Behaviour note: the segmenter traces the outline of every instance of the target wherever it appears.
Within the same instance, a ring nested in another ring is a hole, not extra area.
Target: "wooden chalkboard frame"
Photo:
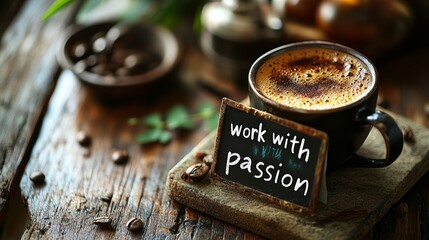
[[[210,170],[210,176],[213,180],[217,180],[233,186],[238,191],[242,191],[266,201],[272,202],[282,207],[296,212],[310,214],[314,213],[319,196],[322,182],[323,175],[325,174],[325,164],[327,157],[328,141],[328,136],[326,133],[299,123],[275,116],[271,114],[239,103],[227,98],[223,98],[220,110],[219,123],[217,130],[216,140],[214,149],[213,160]],[[319,153],[317,159],[316,167],[314,174],[313,188],[309,190],[311,197],[308,206],[304,206],[276,197],[253,188],[231,180],[219,175],[216,171],[216,167],[218,163],[219,154],[222,132],[224,129],[224,122],[226,110],[228,107],[236,109],[252,116],[270,121],[289,129],[292,129],[308,136],[320,139],[320,143]]]

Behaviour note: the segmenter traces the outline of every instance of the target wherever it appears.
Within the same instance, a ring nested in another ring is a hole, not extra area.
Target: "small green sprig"
[[[172,29],[176,27],[188,17],[190,13],[194,12],[194,18],[193,27],[196,32],[200,32],[202,27],[201,24],[200,17],[202,9],[207,0],[202,0],[198,1],[192,0],[166,0],[162,1],[150,0],[144,0],[132,1],[132,7],[121,17],[125,20],[132,20],[136,21],[141,20],[159,24],[167,28]],[[42,20],[46,21],[59,12],[75,2],[81,2],[76,0],[55,0],[42,15]],[[90,12],[100,4],[104,0],[86,0],[78,12]]]
[[[73,0],[56,0],[56,1],[52,3],[42,16],[42,20],[46,21],[47,20],[62,9],[68,6],[75,1]]]
[[[159,142],[163,144],[170,142],[172,140],[173,136],[172,132],[179,129],[183,129],[190,130],[194,128],[198,122],[203,121],[206,123],[209,130],[214,130],[217,126],[219,113],[215,110],[214,106],[208,103],[201,104],[196,112],[192,114],[182,105],[175,105],[168,110],[164,118],[159,112],[152,113],[141,118],[132,118],[128,119],[128,124],[132,126],[141,125],[145,126],[145,130],[137,135],[136,139],[140,144],[144,144],[156,142]]]

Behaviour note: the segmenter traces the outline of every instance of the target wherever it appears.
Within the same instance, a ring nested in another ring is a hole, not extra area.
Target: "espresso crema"
[[[330,49],[316,48],[307,48],[303,49],[289,50],[273,57],[261,65],[256,74],[256,86],[262,94],[272,100],[289,107],[312,110],[322,110],[335,108],[347,105],[359,100],[368,93],[372,89],[374,82],[369,71],[364,62],[349,54]]]

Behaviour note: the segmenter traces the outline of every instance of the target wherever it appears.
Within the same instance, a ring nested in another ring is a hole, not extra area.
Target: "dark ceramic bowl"
[[[65,69],[70,69],[77,77],[85,85],[95,94],[105,100],[116,100],[143,95],[149,92],[154,92],[159,83],[168,80],[168,74],[176,67],[179,57],[179,46],[176,37],[168,30],[160,26],[137,24],[128,25],[130,30],[113,44],[111,48],[103,48],[106,43],[106,35],[113,26],[118,26],[116,22],[107,22],[84,26],[74,26],[67,30],[62,37],[57,53],[59,64]]]

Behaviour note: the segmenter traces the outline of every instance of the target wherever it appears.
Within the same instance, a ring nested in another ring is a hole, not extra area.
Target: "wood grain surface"
[[[140,129],[126,125],[128,117],[139,117],[155,111],[164,112],[174,104],[180,103],[192,110],[204,102],[210,102],[218,106],[223,95],[239,101],[246,95],[246,89],[236,87],[218,75],[219,69],[215,69],[199,51],[197,36],[186,32],[181,38],[184,47],[183,58],[178,70],[170,82],[150,96],[142,96],[130,102],[113,105],[102,103],[83,87],[70,72],[59,69],[55,59],[55,44],[73,15],[73,8],[66,9],[46,23],[39,21],[40,17],[52,1],[23,0],[7,6],[10,11],[1,18],[0,73],[0,230],[2,239],[235,239],[262,239],[261,235],[252,233],[183,205],[170,198],[165,191],[165,182],[169,170],[198,144],[210,131],[203,125],[198,125],[196,129],[186,132],[177,132],[173,141],[165,145],[158,144],[140,145],[134,139]],[[425,107],[429,101],[427,78],[427,72],[429,48],[421,43],[377,62],[381,80],[380,96],[389,109],[422,125],[429,127],[428,114]],[[389,210],[368,233],[364,238],[371,239],[427,239],[429,235],[429,176],[427,172],[422,179],[398,201]],[[116,149],[128,150],[130,157],[127,162],[120,164],[112,163],[111,156]],[[133,216],[143,219],[144,230],[134,233],[127,229],[126,224]],[[76,133],[85,130],[91,137],[92,143],[88,149],[77,144]],[[35,185],[28,177],[38,170],[45,174],[45,184]],[[101,216],[111,217],[112,222],[108,228],[93,224],[94,219]],[[110,201],[102,200],[109,192],[112,196]],[[425,144],[429,139],[415,139]]]
[[[4,219],[7,200],[16,188],[21,176],[37,133],[38,124],[47,102],[55,84],[55,75],[58,69],[55,54],[56,35],[63,29],[66,24],[70,11],[66,11],[52,22],[43,23],[39,20],[42,12],[49,6],[49,2],[39,3],[35,1],[27,1],[21,8],[18,13],[16,7],[21,3],[17,1],[9,6],[10,10],[9,14],[3,14],[5,19],[7,15],[13,19],[6,19],[10,24],[2,36],[0,60],[0,171],[0,219]]]
[[[127,125],[128,118],[165,110],[170,106],[178,103],[177,100],[191,108],[199,102],[189,101],[200,95],[189,87],[182,91],[180,84],[176,84],[167,89],[156,98],[150,99],[143,99],[139,102],[111,106],[102,104],[85,92],[71,73],[66,71],[61,76],[55,92],[51,99],[39,137],[21,181],[22,194],[27,205],[31,224],[24,233],[25,238],[35,238],[44,236],[50,239],[61,236],[67,239],[73,237],[80,239],[98,236],[120,238],[140,236],[149,239],[168,237],[180,238],[185,236],[199,239],[207,234],[218,234],[225,231],[222,223],[214,233],[204,231],[204,223],[208,229],[216,227],[216,221],[198,216],[194,219],[187,219],[191,217],[197,214],[173,201],[165,193],[165,180],[170,169],[203,138],[207,131],[203,129],[183,134],[167,145],[154,144],[142,147],[134,141],[138,129]],[[138,234],[134,234],[128,231],[125,225],[131,217],[140,217],[144,223],[144,231]],[[91,137],[90,155],[86,156],[86,149],[77,143],[76,134],[80,131],[86,131]],[[110,157],[116,149],[127,150],[131,156],[125,164],[115,164]],[[45,184],[41,186],[34,185],[28,177],[34,171],[43,171],[46,176]],[[103,229],[93,224],[93,220],[101,215],[112,218],[111,228]],[[186,223],[200,225],[202,229],[195,233],[191,231],[179,231]],[[102,196],[109,191],[113,194],[110,202],[101,201]],[[198,100],[210,102],[214,100],[200,96]]]

